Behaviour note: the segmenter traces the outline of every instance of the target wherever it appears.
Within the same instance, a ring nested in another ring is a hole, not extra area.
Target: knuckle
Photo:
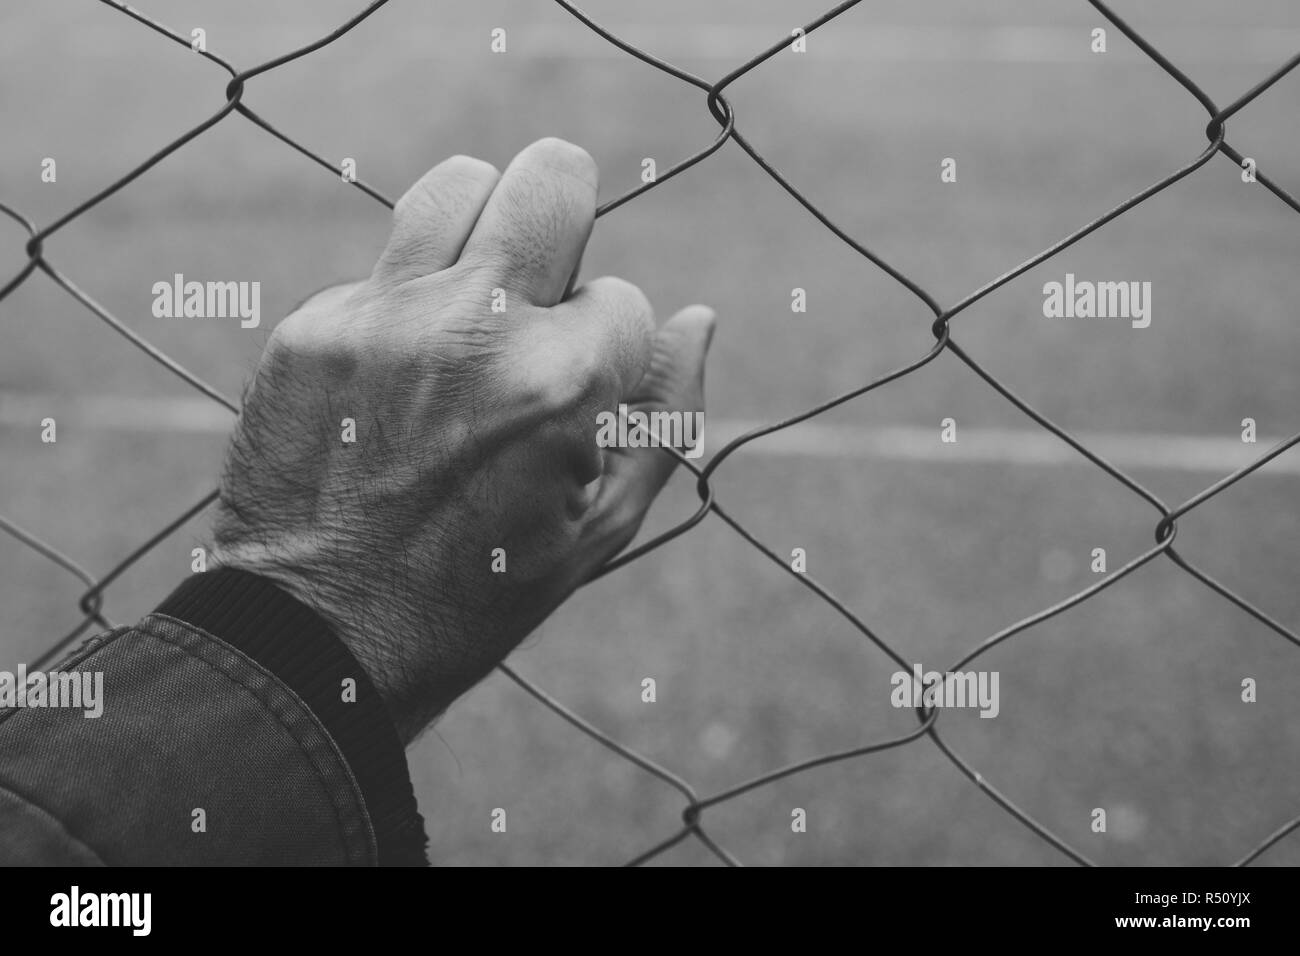
[[[652,306],[643,291],[633,283],[617,277],[605,276],[593,283],[599,287],[598,301],[612,313],[608,318],[615,323],[616,339],[614,347],[627,350],[637,357],[645,357],[654,341],[655,329]]]
[[[430,203],[436,202],[436,196],[430,188],[426,177],[419,180],[404,192],[399,198],[393,209],[393,217],[396,222],[412,219],[424,211]]]
[[[574,404],[584,404],[611,390],[613,378],[609,362],[594,349],[584,343],[570,349],[567,358],[567,374],[574,392],[573,400]]]
[[[570,364],[566,367],[558,369],[541,379],[537,387],[538,406],[548,414],[556,416],[567,415],[589,404],[592,396],[597,390],[595,377],[584,365]]]
[[[310,351],[312,336],[310,323],[303,321],[297,314],[286,318],[275,326],[267,340],[266,351],[273,354],[304,354]]]
[[[545,416],[553,418],[567,418],[592,405],[594,401],[604,390],[608,375],[604,365],[592,350],[565,344],[544,351],[533,349],[529,364],[533,372],[522,384],[524,402]]]
[[[604,276],[593,283],[599,286],[603,298],[616,307],[619,316],[643,328],[653,328],[651,304],[642,290],[632,282],[615,276]]]
[[[458,177],[471,180],[477,183],[493,181],[500,176],[498,170],[489,162],[463,154],[457,154],[450,157],[441,164],[444,171]]]
[[[524,305],[517,293],[517,283],[513,278],[508,257],[502,249],[495,247],[484,247],[472,255],[462,255],[459,261],[441,272],[437,277],[437,288],[442,301],[455,310],[472,312],[477,315],[490,315],[490,304],[497,289],[505,289],[507,315]],[[427,291],[418,293],[427,296]]]
[[[531,158],[535,157],[551,168],[568,174],[584,182],[593,181],[597,171],[596,162],[587,150],[569,141],[556,137],[544,137],[527,148]]]
[[[441,214],[455,204],[454,198],[446,195],[447,187],[451,186],[453,194],[458,191],[457,182],[464,184],[458,190],[464,193],[466,184],[472,192],[493,184],[500,175],[490,163],[465,155],[455,155],[436,166],[408,188],[399,199],[394,208],[394,218],[400,221]]]
[[[292,316],[277,325],[269,337],[264,353],[263,363],[273,375],[281,375],[290,370],[300,371],[314,378],[321,377],[336,381],[342,381],[352,377],[360,361],[359,352],[351,336],[336,333],[327,322],[301,321]]]

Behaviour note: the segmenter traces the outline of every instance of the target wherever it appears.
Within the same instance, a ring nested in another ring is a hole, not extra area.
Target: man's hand
[[[396,205],[392,236],[368,279],[320,292],[277,326],[258,365],[227,458],[215,528],[216,562],[267,576],[322,614],[366,668],[407,741],[501,660],[592,573],[629,543],[676,461],[660,448],[602,449],[596,445],[597,414],[623,403],[648,410],[702,411],[704,359],[714,325],[710,309],[689,306],[656,331],[650,305],[637,287],[616,278],[596,279],[568,294],[594,221],[598,170],[585,150],[550,138],[526,148],[501,174],[487,163],[458,155],[431,169]],[[355,420],[355,443],[343,441],[343,419]],[[492,571],[497,548],[504,549],[505,573]],[[505,312],[493,311],[494,290],[504,290]]]

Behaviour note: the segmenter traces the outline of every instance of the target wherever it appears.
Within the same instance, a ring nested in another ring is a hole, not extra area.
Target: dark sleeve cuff
[[[376,836],[379,865],[427,865],[425,825],[418,811],[402,744],[389,714],[364,669],[318,614],[267,579],[245,571],[223,568],[190,576],[155,611],[197,627],[243,652],[273,674],[303,700],[334,739],[358,783]],[[342,682],[346,677],[356,681],[356,702],[342,701]]]

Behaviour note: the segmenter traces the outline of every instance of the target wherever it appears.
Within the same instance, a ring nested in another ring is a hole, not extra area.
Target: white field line
[[[930,428],[907,426],[874,427],[833,424],[811,420],[753,441],[738,452],[743,455],[831,459],[1003,464],[1048,467],[1093,466],[1087,459],[1045,430],[1037,428],[1003,429],[957,425],[957,442],[942,443],[938,424]],[[182,397],[161,399],[114,396],[66,396],[0,392],[0,428],[39,430],[42,418],[55,417],[62,432],[95,431],[171,434],[227,434],[234,416],[205,398]],[[1080,431],[1075,435],[1083,444],[1121,469],[1181,471],[1223,475],[1248,464],[1266,451],[1275,438],[1264,438],[1252,445],[1241,442],[1236,434],[1216,436]],[[706,418],[704,461],[717,452],[727,441],[765,422]],[[1299,445],[1264,465],[1259,474],[1300,475]]]
[[[983,428],[958,425],[955,443],[942,443],[938,424],[931,428],[908,426],[864,427],[821,423],[813,420],[758,439],[737,452],[792,457],[893,460],[944,463],[990,463],[1056,467],[1076,465],[1096,468],[1088,459],[1043,428]],[[1247,445],[1237,437],[1218,437],[1156,433],[1093,432],[1080,430],[1071,433],[1086,447],[1120,469],[1182,471],[1225,475],[1257,459],[1275,442],[1268,438]],[[706,416],[705,460],[727,441],[763,422],[708,421]],[[1288,450],[1262,467],[1258,473],[1300,475],[1300,446]]]

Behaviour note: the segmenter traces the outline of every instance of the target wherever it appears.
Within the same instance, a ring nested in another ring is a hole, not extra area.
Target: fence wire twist
[[[1300,442],[1299,432],[1174,508],[1038,411],[964,352],[951,334],[951,321],[971,305],[1202,167],[1220,153],[1240,168],[1245,158],[1226,141],[1226,121],[1300,64],[1300,52],[1222,109],[1200,87],[1101,0],[1086,1],[1198,101],[1208,113],[1207,147],[1188,163],[946,308],[911,278],[847,234],[757,151],[737,128],[735,110],[723,94],[724,89],[790,45],[786,35],[712,84],[617,37],[567,0],[555,0],[563,9],[605,40],[648,65],[706,92],[706,105],[721,129],[714,141],[652,180],[599,206],[598,218],[701,162],[731,140],[829,231],[916,296],[935,316],[931,329],[935,343],[920,357],[857,388],[783,420],[756,428],[730,441],[702,468],[673,451],[682,465],[695,475],[700,506],[688,519],[608,563],[595,577],[620,568],[688,531],[712,513],[776,565],[831,606],[863,636],[909,673],[913,665],[814,578],[796,571],[724,509],[716,499],[710,478],[743,445],[797,424],[919,370],[947,349],[1002,397],[1156,510],[1155,544],[1091,586],[1006,627],[977,644],[948,669],[958,671],[994,647],[1086,601],[1161,556],[1298,648],[1298,635],[1181,555],[1173,546],[1181,518]],[[237,414],[238,405],[131,329],[58,270],[43,252],[46,239],[230,115],[237,113],[337,177],[338,167],[255,113],[243,100],[248,81],[336,41],[390,1],[378,0],[321,39],[242,72],[216,53],[197,51],[230,74],[224,107],[42,229],[2,202],[0,210],[28,232],[26,265],[0,288],[0,301],[38,270],[150,357],[214,401]],[[692,836],[728,866],[741,863],[704,830],[703,811],[783,778],[817,767],[903,746],[925,737],[971,782],[1029,830],[1076,863],[1091,866],[1091,860],[996,789],[943,739],[937,728],[938,709],[917,708],[917,728],[901,736],[799,761],[702,798],[687,781],[607,735],[505,664],[498,668],[531,696],[591,738],[679,792],[685,800],[682,828],[628,862],[638,866]],[[215,490],[172,521],[98,578],[37,536],[0,515],[0,528],[88,586],[78,603],[84,619],[31,665],[41,669],[91,626],[114,627],[103,609],[105,591],[123,572],[218,498]],[[119,0],[98,0],[190,50],[191,40]],[[1300,815],[1272,832],[1234,865],[1246,866],[1300,826]],[[801,28],[806,36],[862,1],[847,0]],[[1298,213],[1298,200],[1256,168],[1256,180]],[[391,210],[393,202],[371,185],[356,179],[351,184]]]

